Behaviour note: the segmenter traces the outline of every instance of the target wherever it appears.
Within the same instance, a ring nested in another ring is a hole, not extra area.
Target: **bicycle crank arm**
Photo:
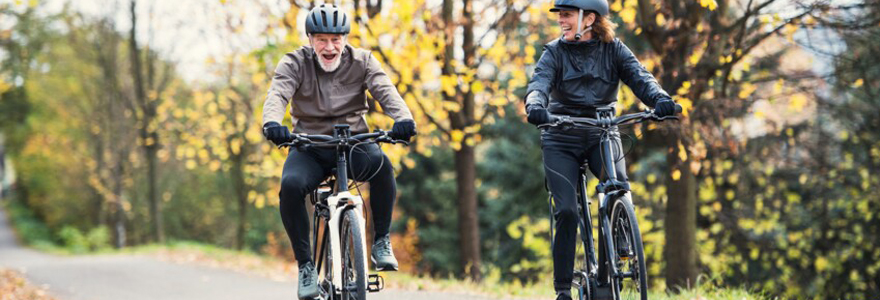
[[[384,278],[381,276],[377,274],[370,274],[368,275],[367,286],[367,291],[372,293],[374,292],[378,292],[384,289]]]

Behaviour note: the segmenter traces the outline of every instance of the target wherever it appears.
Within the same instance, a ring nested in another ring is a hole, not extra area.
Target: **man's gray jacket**
[[[396,121],[414,119],[410,111],[376,58],[367,50],[355,48],[347,44],[342,53],[340,65],[334,72],[325,72],[318,64],[317,58],[312,48],[307,46],[286,54],[277,65],[274,76],[263,106],[263,125],[269,122],[282,122],[287,105],[291,102],[290,111],[295,132],[313,134],[331,134],[334,124],[349,124],[353,133],[369,132],[365,117],[369,107],[365,92],[369,91],[373,98],[377,100],[384,112]]]
[[[658,100],[671,98],[625,45],[617,39],[610,43],[605,43],[595,39],[579,43],[565,41],[560,38],[545,45],[544,50],[528,85],[526,105],[527,110],[536,105],[546,107],[551,114],[585,117],[595,117],[595,108],[612,104],[617,101],[618,82],[622,81],[631,88],[634,93],[642,102],[653,108]]]

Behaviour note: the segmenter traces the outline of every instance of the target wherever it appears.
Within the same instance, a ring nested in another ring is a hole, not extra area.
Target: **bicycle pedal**
[[[368,275],[367,286],[367,291],[372,292],[378,292],[384,289],[384,278],[381,276],[377,274],[370,274]]]

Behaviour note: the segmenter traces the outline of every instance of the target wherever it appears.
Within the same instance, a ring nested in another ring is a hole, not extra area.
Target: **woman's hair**
[[[604,17],[594,12],[590,12],[595,14],[596,18],[592,26],[592,34],[597,38],[606,43],[610,43],[614,41],[615,35],[615,29],[618,25]]]

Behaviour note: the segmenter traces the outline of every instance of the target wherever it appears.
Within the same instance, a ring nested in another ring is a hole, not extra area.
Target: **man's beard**
[[[322,69],[326,72],[333,72],[340,66],[341,62],[341,58],[345,51],[344,47],[332,62],[326,65],[324,61],[316,51],[315,53],[316,57],[321,68]]]

